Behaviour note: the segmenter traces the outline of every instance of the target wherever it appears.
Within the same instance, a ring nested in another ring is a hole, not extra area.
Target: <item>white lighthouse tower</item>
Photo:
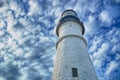
[[[87,45],[86,41],[82,35],[83,35],[85,31],[84,27],[82,23],[77,16],[76,12],[72,10],[67,10],[63,12],[60,20],[56,30],[57,36],[59,37],[58,41],[56,45],[57,51],[54,67],[53,75],[52,80],[98,80],[94,69],[90,59],[89,55],[87,51]]]

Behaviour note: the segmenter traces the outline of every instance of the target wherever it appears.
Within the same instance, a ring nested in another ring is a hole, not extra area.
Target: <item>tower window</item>
[[[74,77],[78,77],[78,73],[77,68],[72,68],[72,76]]]

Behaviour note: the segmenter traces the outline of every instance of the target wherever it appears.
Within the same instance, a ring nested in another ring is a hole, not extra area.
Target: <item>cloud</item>
[[[120,44],[119,43],[117,44],[114,46],[113,45],[112,51],[118,53],[116,52],[120,53],[120,48],[119,50]]]
[[[107,80],[107,79],[114,80],[116,76],[117,77],[119,78],[118,76],[119,72],[119,68],[118,61],[120,56],[119,53],[119,30],[117,26],[118,26],[119,20],[115,18],[117,17],[119,12],[119,9],[116,4],[119,4],[119,1],[116,1],[115,6],[116,7],[111,7],[111,2],[108,7],[108,2],[104,1],[90,1],[86,0],[82,1],[72,0],[68,2],[69,1],[61,0],[53,0],[55,1],[50,0],[46,1],[42,0],[34,0],[36,1],[29,0],[15,1],[11,0],[7,1],[3,0],[4,1],[0,1],[0,73],[0,80],[50,80],[51,78],[53,67],[53,63],[55,55],[55,44],[57,40],[57,36],[55,34],[55,26],[58,22],[60,18],[61,12],[67,9],[73,9],[77,11],[78,16],[80,20],[84,22],[85,30],[86,28],[85,35],[86,40],[87,38],[88,44],[88,50],[92,59],[94,65],[98,76],[100,79]],[[110,26],[106,28],[100,26],[107,26],[109,25]],[[108,76],[104,76],[104,74],[106,75]],[[114,14],[112,13],[115,12]]]
[[[52,57],[50,57],[54,55],[51,55],[55,52],[55,48],[52,47],[55,46],[55,42],[54,35],[52,32],[53,27],[54,28],[53,24],[50,24],[51,23],[50,21],[54,20],[54,17],[52,17],[52,14],[50,14],[46,16],[41,14],[41,11],[38,11],[41,7],[38,5],[31,3],[31,1],[27,3],[26,1],[26,5],[29,4],[30,6],[30,10],[28,7],[28,16],[26,11],[25,13],[23,8],[26,6],[21,6],[25,3],[23,0],[23,2],[19,4],[19,2],[15,1],[9,1],[8,3],[10,4],[8,9],[5,10],[6,14],[2,15],[2,17],[6,16],[7,17],[3,18],[7,23],[7,34],[2,38],[0,38],[1,43],[0,47],[1,51],[0,56],[1,54],[0,62],[2,63],[0,64],[2,71],[0,74],[1,75],[2,75],[1,79],[12,80],[16,80],[20,79],[25,80],[29,79],[30,80],[38,80],[43,79],[45,80],[50,78],[50,75],[52,71],[51,68],[52,66],[53,68]],[[15,71],[16,74],[12,73],[11,74],[10,66],[7,66],[11,63],[13,63],[13,67],[16,66],[14,71]],[[3,21],[1,23],[1,28],[4,28]],[[8,76],[2,74],[6,71],[4,70],[8,71],[4,74],[8,74]],[[3,67],[4,66],[8,69],[4,69]],[[26,73],[25,70],[21,70],[25,68],[26,68]],[[39,15],[35,14],[37,11]],[[17,73],[21,74],[17,76],[17,74]],[[39,17],[40,19],[37,18],[41,15],[41,17]],[[50,32],[47,31],[49,30]],[[38,1],[35,3],[37,3]],[[49,24],[49,27],[48,25]],[[4,48],[6,49],[3,49]],[[31,63],[32,62],[34,63]]]
[[[119,80],[120,78],[119,74],[120,76],[120,68],[119,70],[120,64],[117,62],[112,61],[109,65],[106,71],[106,76],[108,76],[104,78],[107,80]]]
[[[0,36],[2,36],[6,33],[4,31],[0,31]]]
[[[98,48],[98,52],[97,50],[93,55],[93,58],[98,58],[96,59],[100,58],[104,58],[105,55],[104,54],[109,48],[109,44],[107,43],[103,43],[99,49]]]
[[[0,76],[0,79],[2,80],[6,80],[4,77]]]
[[[111,17],[110,17],[108,12],[106,11],[102,11],[99,16],[99,17],[102,22],[104,26],[105,24],[109,26],[112,22],[111,21]]]
[[[18,67],[11,64],[9,64],[3,68],[1,65],[0,71],[0,73],[1,71],[0,76],[4,76],[6,80],[14,80],[18,79],[18,78],[20,75]],[[6,76],[6,74],[7,74],[7,75]],[[13,75],[14,75],[14,76],[13,77]]]
[[[91,15],[89,15],[88,18],[88,20],[84,22],[85,30],[85,37],[92,37],[95,33],[97,29],[98,28],[94,26],[96,26],[96,21],[95,16]]]
[[[106,75],[109,75],[115,68],[116,70],[116,68],[118,65],[119,64],[113,61],[112,60],[107,68],[106,73]]]
[[[38,7],[39,5],[37,1],[37,0],[34,1],[30,0],[29,3],[30,7],[30,11],[29,11],[28,15],[32,15],[36,13],[40,13],[40,10],[42,12],[41,8]]]
[[[115,0],[116,3],[120,3],[120,0]]]

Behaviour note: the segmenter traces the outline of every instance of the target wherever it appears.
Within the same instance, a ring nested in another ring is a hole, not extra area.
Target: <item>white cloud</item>
[[[18,17],[21,13],[21,15],[25,14],[22,12],[22,9],[18,3],[16,2],[18,1],[10,0],[12,1],[8,1],[9,5],[8,7],[15,12],[15,15],[13,16]]]
[[[15,50],[17,46],[15,42],[12,38],[10,38],[6,41],[7,43],[6,47],[7,46],[9,48],[11,49],[9,50]]]
[[[93,13],[96,12],[97,12],[96,7],[96,2],[92,1],[89,3],[88,4],[87,0],[81,1],[77,1],[73,0],[69,2],[68,3],[67,5],[61,1],[54,0],[50,5],[52,4],[52,8],[48,5],[50,4],[45,5],[45,6],[49,7],[43,10],[44,11],[48,10],[49,13],[42,15],[42,19],[41,17],[36,15],[37,14],[45,13],[41,11],[42,7],[41,9],[42,0],[40,5],[39,2],[38,4],[39,0],[33,0],[35,1],[29,0],[27,4],[31,7],[27,7],[29,11],[28,14],[27,14],[23,16],[23,13],[21,13],[21,5],[23,5],[21,1],[20,6],[17,1],[13,1],[13,0],[11,2],[7,2],[10,4],[9,9],[2,17],[5,16],[5,20],[7,23],[7,32],[10,33],[10,37],[8,34],[7,39],[6,39],[3,41],[7,44],[5,46],[4,43],[1,42],[0,44],[0,48],[4,47],[5,48],[10,48],[7,50],[11,53],[8,53],[5,55],[4,56],[5,52],[1,51],[0,55],[2,55],[4,60],[4,65],[2,65],[7,67],[6,64],[8,64],[12,62],[15,65],[19,65],[21,75],[20,80],[28,80],[30,75],[29,74],[29,73],[32,74],[36,73],[36,75],[41,75],[40,77],[42,78],[40,79],[47,80],[42,77],[41,76],[47,76],[47,77],[51,76],[48,72],[50,72],[54,69],[50,66],[54,64],[48,61],[54,61],[55,45],[53,49],[53,43],[57,42],[56,41],[55,34],[55,30],[51,30],[51,32],[48,32],[48,26],[46,26],[46,24],[49,24],[47,20],[48,18],[50,17],[48,16],[57,18],[51,24],[57,25],[57,21],[58,22],[60,18],[60,14],[61,14],[63,10],[70,8],[74,9],[74,10],[78,11],[78,16],[84,18],[83,15],[87,15],[84,13],[87,11],[88,11],[87,16],[88,14],[88,18],[85,16],[85,18],[87,18],[84,24],[86,29],[86,34],[92,36],[94,40],[91,39],[91,45],[92,45],[89,50],[92,54],[93,52],[93,63],[97,69],[101,70],[103,69],[99,67],[105,62],[102,62],[102,61],[106,56],[108,48],[111,46],[108,42],[103,43],[101,42],[105,39],[101,38],[101,36],[97,37],[93,36],[98,31],[96,31],[98,27],[96,25],[96,15],[89,15],[89,11]],[[102,11],[99,16],[100,20],[104,23],[110,23],[111,19],[109,13],[106,11]],[[118,42],[118,38],[115,36],[119,35],[119,32],[115,32],[114,36],[112,36],[110,43],[116,43]],[[108,67],[110,67],[106,73],[108,74],[112,71],[114,71],[111,69],[116,67],[109,66],[113,64],[112,61]],[[17,23],[19,17],[19,23],[25,28],[19,29],[17,27],[18,26],[15,26]],[[0,11],[5,10],[9,7],[5,6],[4,7],[0,8]],[[112,32],[111,30],[110,34],[106,35],[105,33],[105,36],[110,36],[116,31],[116,29]],[[117,45],[113,47],[112,51],[116,51],[119,46],[118,47]],[[36,24],[40,22],[44,22],[45,26],[41,26],[41,24]],[[119,60],[120,56],[118,53],[116,56],[116,60]],[[0,25],[2,29],[3,27],[3,22]],[[17,56],[17,60],[15,62],[14,60]],[[35,71],[32,71],[31,68],[34,68]],[[46,35],[46,32],[51,33]],[[36,34],[35,36],[37,30],[38,32],[37,36]],[[38,39],[39,40],[35,41],[37,37]],[[49,68],[45,69],[44,66]],[[41,50],[37,50],[38,47]],[[44,20],[44,16],[46,19],[46,20]],[[0,79],[5,79],[0,77]],[[14,27],[15,27],[17,28],[15,30]],[[36,17],[37,16],[37,19],[35,19]],[[24,7],[26,7],[25,4]],[[4,34],[2,33],[1,33],[2,35]],[[18,44],[15,43],[18,42]],[[32,45],[32,46],[29,45],[33,44]],[[20,55],[23,54],[23,56]],[[1,19],[1,14],[0,17]],[[31,16],[34,15],[36,16]],[[103,34],[98,34],[101,35]],[[51,35],[53,36],[48,36]],[[109,39],[108,37],[106,38]],[[39,54],[34,54],[37,53]],[[14,11],[14,15],[13,13]],[[12,39],[11,37],[12,35]],[[99,47],[98,45],[99,43]],[[20,57],[20,61],[19,59]],[[22,57],[22,61],[21,59]]]
[[[0,37],[4,35],[6,33],[4,31],[0,31]]]
[[[14,53],[16,56],[19,56],[23,54],[23,49],[19,48],[17,48]]]
[[[4,77],[0,76],[0,80],[6,80]]]
[[[86,34],[84,35],[88,37],[89,36],[94,36],[92,35],[96,32],[95,29],[96,31],[95,22],[95,17],[91,15],[89,15],[88,20],[84,22],[85,32]]]
[[[31,56],[33,52],[28,48],[27,47],[28,50],[27,51],[29,52],[25,53],[24,57],[27,58],[31,57]]]
[[[97,47],[97,43],[93,42],[93,45],[90,47],[89,52],[94,52],[95,51]]]
[[[99,49],[95,51],[92,56],[93,60],[93,65],[98,68],[100,68],[103,64],[104,59],[106,58],[106,54],[108,54],[106,52],[109,48],[109,43],[103,43],[100,48],[97,48]]]
[[[20,23],[26,27],[29,26],[30,22],[28,21],[26,17],[25,18],[21,18],[19,19],[19,23]]]
[[[49,72],[53,72],[53,67],[49,67]]]
[[[55,20],[55,25],[57,25],[61,17],[62,16],[60,16],[62,11],[61,8],[57,8],[56,10],[56,7],[53,7],[52,12],[53,12],[55,17],[57,17]]]
[[[108,12],[104,10],[104,11],[101,12],[99,16],[100,20],[104,23],[108,23],[106,24],[109,25],[111,24],[111,17],[110,17]]]
[[[0,20],[0,28],[3,28],[5,25],[4,21]]]
[[[52,5],[55,6],[59,4],[58,1],[59,0],[53,0]]]
[[[7,63],[9,63],[10,59],[10,57],[8,56],[4,56],[4,61]]]
[[[112,50],[114,53],[119,52],[120,52],[120,44],[119,43],[115,45],[114,45],[112,49]]]
[[[22,74],[22,77],[20,77],[20,80],[26,80],[28,77],[28,70],[27,69],[29,68],[25,67],[20,69],[20,73]]]
[[[106,54],[105,52],[109,49],[109,43],[103,43],[99,49],[98,47],[98,51],[97,51],[93,54],[93,58],[96,59],[104,58]]]
[[[116,54],[116,60],[118,60],[119,62],[120,58],[120,54],[118,54],[120,53]]]
[[[88,1],[84,0],[81,0],[75,4],[74,9],[75,11],[79,11],[79,13],[81,16],[85,14],[85,13],[88,8],[89,3],[88,5],[86,2]],[[84,4],[85,4],[85,5],[84,6]]]
[[[5,44],[1,42],[0,43],[0,50],[5,47]]]
[[[32,1],[34,0],[30,0],[29,3],[30,7],[30,11],[29,11],[28,15],[32,15],[36,13],[42,13],[41,8],[40,8],[38,3],[37,0]]]
[[[93,63],[96,68],[100,68],[102,64],[101,60],[97,59],[96,58],[93,62]]]
[[[89,48],[89,52],[92,53],[96,51],[98,46],[102,41],[102,38],[100,37],[95,37],[92,42],[92,46]]]
[[[115,0],[116,3],[120,3],[120,0]]]
[[[114,72],[114,68],[115,70],[118,65],[118,63],[114,61],[111,61],[108,66],[106,71],[106,75],[109,75],[113,70]]]
[[[6,11],[6,17],[7,25],[7,29],[8,33],[9,33],[14,37],[16,37],[16,34],[14,30],[13,29],[13,25],[15,25],[16,21],[13,16],[12,11],[8,11],[7,13]]]
[[[111,43],[115,45],[118,44],[120,39],[119,38],[120,30],[116,28],[113,27],[110,31],[105,34],[105,36],[109,36],[107,38],[110,42]]]
[[[9,8],[8,5],[7,5],[5,0],[1,0],[0,2],[2,6],[0,7],[0,15],[1,13],[4,17],[5,15],[5,13],[8,8]],[[1,14],[0,16],[1,18]],[[2,4],[3,4],[4,5],[2,5]]]

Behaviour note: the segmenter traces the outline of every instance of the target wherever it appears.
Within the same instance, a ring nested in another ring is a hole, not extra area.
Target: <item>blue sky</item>
[[[57,39],[58,39],[55,32],[55,28],[60,18],[61,13],[65,10],[68,9],[72,9],[76,11],[81,21],[83,21],[85,28],[85,33],[84,37],[85,37],[88,43],[88,51],[96,71],[99,80],[120,80],[120,0],[66,0],[0,0],[0,80],[51,80],[52,73],[53,67],[53,63],[56,49],[55,46]]]

